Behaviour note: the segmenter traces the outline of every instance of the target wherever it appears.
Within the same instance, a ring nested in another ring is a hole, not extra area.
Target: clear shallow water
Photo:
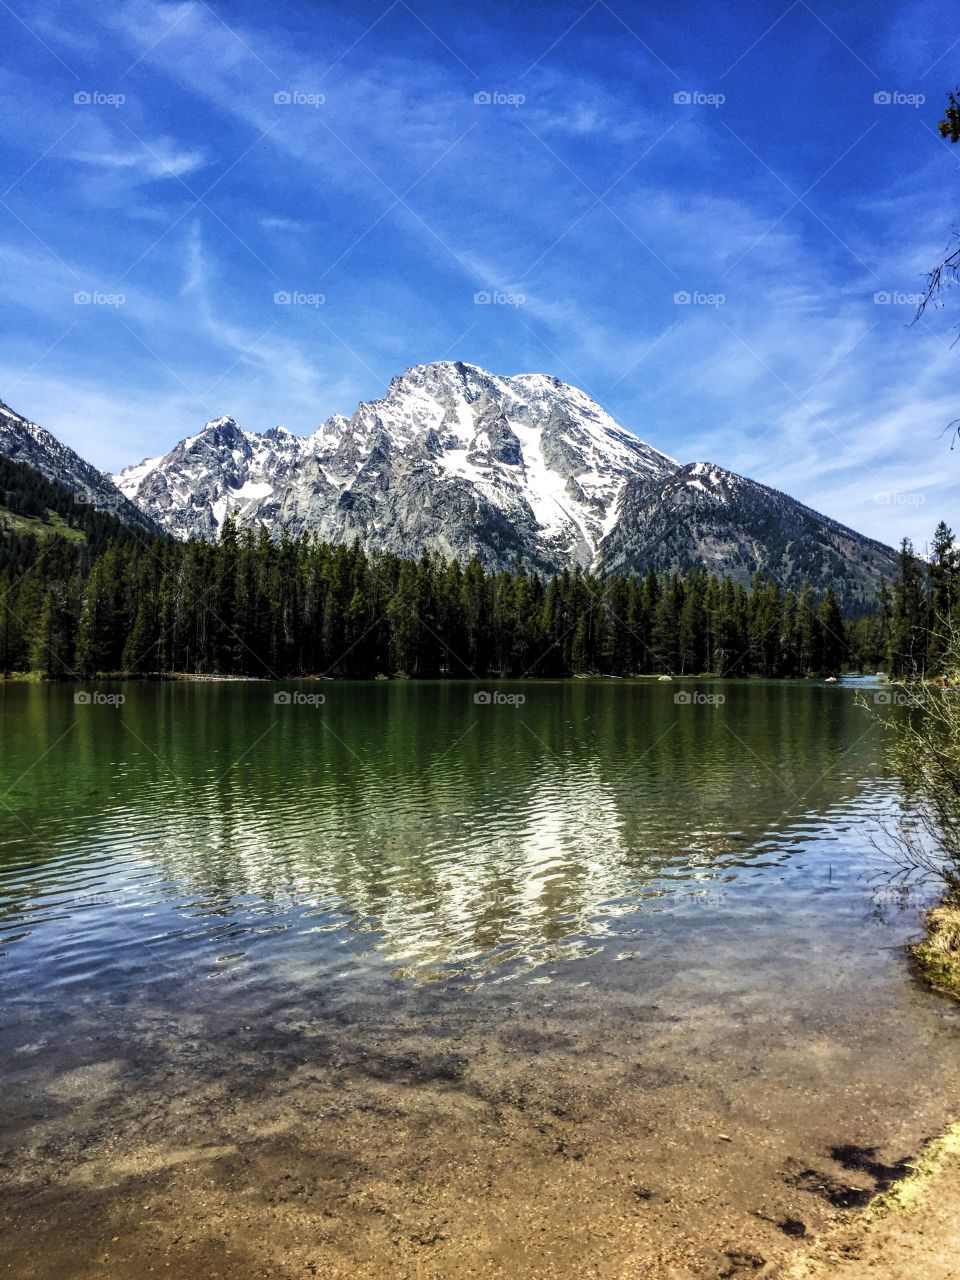
[[[218,1082],[240,1127],[223,1144],[259,1143],[265,1116],[238,1108],[232,1090],[256,1080],[256,1098],[272,1100],[268,1127],[328,1144],[326,1086],[357,1091],[357,1109],[337,1116],[337,1140],[359,1159],[369,1143],[396,1147],[403,1205],[461,1151],[486,1174],[473,1247],[495,1272],[488,1220],[499,1189],[511,1201],[510,1223],[557,1213],[556,1230],[611,1203],[611,1168],[672,1185],[659,1220],[656,1197],[645,1203],[644,1240],[661,1252],[683,1227],[701,1242],[718,1231],[766,1230],[765,1257],[783,1241],[775,1227],[756,1227],[759,1202],[815,1221],[821,1201],[790,1180],[804,1166],[830,1169],[830,1144],[855,1142],[904,1156],[951,1115],[957,1043],[953,1011],[914,984],[900,948],[920,919],[916,896],[900,911],[874,841],[897,796],[879,761],[880,733],[847,687],[797,684],[578,681],[480,685],[449,683],[128,684],[97,687],[126,701],[77,704],[73,686],[0,685],[3,778],[0,856],[0,975],[5,1011],[0,1076],[12,1108],[21,1177],[29,1188],[50,1181],[50,1151],[77,1145],[113,1186],[116,1132],[142,1144],[148,1113],[160,1169],[226,1120],[194,1101]],[[343,1239],[319,1253],[330,1275],[408,1267],[365,1221],[346,1216]],[[577,1111],[569,1096],[580,1098],[578,1127],[547,1154],[578,1149],[576,1194],[534,1146]],[[514,1185],[485,1143],[507,1096],[527,1125],[507,1143],[520,1181]],[[458,1274],[463,1266],[436,1243],[409,1261],[409,1274]],[[466,1108],[434,1133],[440,1080]],[[515,1273],[553,1274],[519,1242],[508,1261]],[[598,1264],[597,1240],[566,1246],[570,1267]],[[742,1145],[719,1153],[711,1132],[735,1126]],[[293,1125],[288,1083],[304,1071],[316,1073],[298,1092]],[[65,1204],[76,1202],[74,1156],[63,1171]],[[696,1187],[700,1218],[676,1208]],[[374,1135],[357,1120],[373,1108],[382,1118]],[[423,1108],[421,1128],[389,1118]],[[403,1104],[379,1096],[385,1081],[403,1091]],[[475,700],[492,689],[524,704]],[[125,1181],[121,1203],[138,1203]]]

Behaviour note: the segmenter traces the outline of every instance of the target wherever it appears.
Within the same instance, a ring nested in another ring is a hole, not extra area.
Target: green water
[[[872,855],[863,826],[892,798],[877,761],[877,730],[848,689],[798,684],[676,684],[576,681],[477,686],[451,683],[120,684],[85,690],[55,685],[10,685],[0,690],[3,736],[2,961],[18,982],[40,987],[70,980],[115,984],[158,962],[181,969],[283,954],[319,973],[340,963],[344,951],[388,963],[409,975],[489,977],[534,970],[549,960],[628,945],[648,928],[679,930],[780,901],[787,888],[805,901],[842,885],[867,905],[872,887],[856,881]],[[865,837],[799,878],[791,862],[814,834],[828,841],[853,823]]]
[[[827,1222],[831,1190],[871,1181],[837,1164],[833,1152],[863,1147],[900,1161],[953,1118],[958,1087],[958,1011],[915,981],[902,951],[934,889],[894,892],[882,841],[901,801],[881,758],[882,733],[849,686],[817,683],[528,682],[491,686],[448,683],[132,683],[97,687],[0,685],[0,1088],[0,1266],[54,1278],[81,1260],[94,1275],[117,1250],[126,1275],[148,1274],[166,1256],[189,1275],[219,1267],[225,1247],[236,1275],[252,1274],[244,1249],[256,1245],[278,1275],[302,1246],[294,1273],[460,1275],[467,1255],[476,1275],[544,1275],[541,1245],[576,1273],[647,1274],[643,1260],[695,1240],[708,1275],[717,1249],[775,1258],[791,1243],[777,1221]],[[189,1252],[195,1239],[209,1240],[211,1263]]]

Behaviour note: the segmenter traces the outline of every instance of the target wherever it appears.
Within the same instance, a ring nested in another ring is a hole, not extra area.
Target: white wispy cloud
[[[672,108],[667,74],[642,101],[582,67],[548,60],[514,84],[506,55],[501,76],[473,78],[428,34],[414,52],[345,38],[329,48],[305,44],[263,18],[228,17],[232,32],[204,6],[134,3],[92,14],[84,54],[101,44],[116,62],[161,85],[185,108],[178,118],[157,94],[131,94],[125,126],[106,114],[73,115],[67,100],[42,103],[25,128],[24,164],[74,123],[65,152],[80,175],[75,193],[88,209],[116,211],[117,261],[132,271],[123,319],[150,351],[139,356],[165,389],[153,453],[196,425],[199,403],[269,426],[279,403],[297,430],[382,391],[391,372],[434,355],[460,356],[508,372],[540,368],[583,386],[650,442],[686,460],[703,456],[772,484],[849,523],[892,542],[904,530],[917,538],[957,493],[940,428],[956,414],[952,320],[939,314],[908,331],[909,309],[874,304],[875,290],[914,287],[951,230],[943,194],[956,162],[914,117],[882,116],[882,126],[916,128],[916,168],[898,158],[851,183],[844,163],[799,206],[771,168],[802,193],[816,175],[794,175],[783,156],[765,167],[771,139],[755,140],[755,157],[713,115]],[[84,392],[114,434],[142,441],[138,376],[133,367],[98,400],[91,368]],[[30,315],[55,314],[64,282],[48,255],[31,298],[20,296],[34,269],[22,259],[5,292]],[[59,240],[37,214],[36,231],[84,279],[102,278],[105,254]],[[326,308],[276,311],[271,294],[280,286],[323,290]],[[477,87],[525,93],[517,108],[474,104]],[[524,296],[521,306],[476,308],[471,299],[478,288]],[[910,66],[933,62],[939,41],[919,37],[908,48]],[[316,107],[274,103],[277,90],[324,96]],[[723,303],[674,305],[679,291],[723,294]],[[0,92],[0,123],[14,122],[23,105]],[[839,158],[867,127],[859,121],[823,162]],[[217,184],[206,206],[192,207],[184,183],[199,190]],[[880,493],[921,494],[925,501],[893,503]],[[209,138],[192,128],[194,114],[214,124]],[[40,379],[27,385],[47,404]]]
[[[154,138],[143,145],[139,144],[121,149],[92,151],[80,150],[72,152],[72,158],[82,163],[109,169],[130,171],[138,177],[147,180],[183,177],[203,167],[208,162],[203,151],[179,149],[170,138]]]

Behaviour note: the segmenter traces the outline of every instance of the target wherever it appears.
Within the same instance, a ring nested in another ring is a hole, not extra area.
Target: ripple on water
[[[861,905],[876,811],[896,803],[852,698],[818,700],[812,688],[757,692],[731,685],[728,733],[718,716],[681,718],[662,691],[641,685],[604,689],[531,684],[523,714],[481,716],[455,688],[362,689],[332,685],[326,708],[336,734],[324,731],[322,718],[270,728],[274,707],[254,688],[192,690],[182,704],[163,686],[132,685],[122,716],[101,717],[93,734],[80,726],[65,758],[40,758],[59,731],[55,698],[33,733],[21,718],[30,695],[6,697],[0,715],[17,720],[14,793],[20,824],[8,825],[0,850],[0,908],[7,975],[25,988],[79,981],[121,984],[151,963],[179,970],[298,960],[317,974],[338,967],[343,943],[356,944],[405,976],[468,976],[473,983],[519,965],[524,969],[616,951],[618,937],[657,918],[675,946],[706,923],[775,914],[839,892]]]

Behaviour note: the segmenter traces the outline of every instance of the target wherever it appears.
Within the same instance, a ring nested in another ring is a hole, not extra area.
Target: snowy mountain
[[[95,468],[41,427],[25,419],[0,401],[0,456],[29,465],[49,480],[63,485],[73,493],[75,501],[115,515],[126,523],[149,532],[157,532],[157,527],[151,517],[121,493],[111,479]]]
[[[178,537],[214,537],[228,513],[244,524],[263,522],[271,529],[308,530],[335,541],[357,537],[365,544],[416,557],[425,545],[461,559],[476,553],[487,566],[511,564],[518,553],[531,566],[548,572],[572,564],[594,565],[601,542],[616,521],[620,496],[630,480],[668,477],[679,465],[623,429],[584,393],[556,379],[538,375],[499,377],[463,363],[445,362],[419,366],[394,379],[383,399],[360,404],[351,419],[335,415],[308,438],[297,437],[279,427],[261,436],[242,430],[232,418],[219,418],[160,458],[148,460],[114,477],[122,491]]]
[[[349,419],[337,414],[305,438],[278,427],[261,435],[243,430],[231,417],[217,419],[161,457],[146,460],[114,477],[122,493],[176,537],[215,538],[228,514],[247,527],[264,523],[271,532],[312,532],[331,542],[357,538],[367,547],[415,557],[427,548],[464,560],[476,554],[487,568],[511,566],[519,554],[527,566],[547,574],[576,566],[595,569],[691,568],[700,564],[744,582],[759,567],[794,588],[806,576],[818,590],[832,584],[850,606],[872,598],[879,576],[893,570],[893,552],[775,491],[708,463],[682,465],[625,430],[582,391],[539,373],[500,377],[459,361],[416,366],[392,381],[384,398],[360,404]]]

